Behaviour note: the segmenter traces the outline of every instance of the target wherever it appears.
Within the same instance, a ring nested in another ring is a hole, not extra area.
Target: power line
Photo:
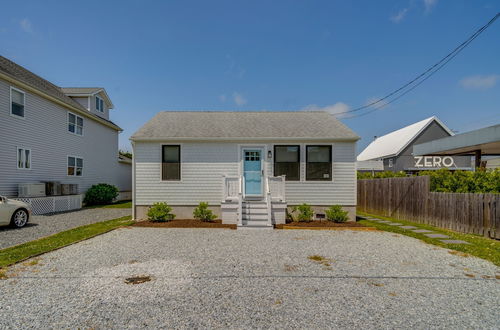
[[[347,119],[363,116],[385,107],[389,104],[392,103],[408,93],[417,87],[441,69],[455,57],[500,17],[500,13],[497,13],[491,20],[471,35],[468,39],[463,42],[439,61],[420,74],[418,76],[402,86],[383,97],[363,106],[349,110],[343,113],[353,113],[373,106],[380,103],[394,95],[404,90],[405,91],[396,97],[369,111],[359,115],[355,115],[344,118]],[[409,89],[405,90],[405,89],[409,87]]]

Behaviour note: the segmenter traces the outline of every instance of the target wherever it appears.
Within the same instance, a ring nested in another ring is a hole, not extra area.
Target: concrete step
[[[263,214],[254,214],[250,215],[246,214],[243,214],[242,217],[243,220],[248,220],[263,221],[267,221],[268,219],[268,218],[267,214],[261,215]]]

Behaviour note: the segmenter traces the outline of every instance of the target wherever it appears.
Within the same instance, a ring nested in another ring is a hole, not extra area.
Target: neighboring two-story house
[[[7,59],[0,56],[0,195],[16,197],[18,193],[18,184],[48,181],[56,181],[63,183],[78,184],[78,193],[84,193],[92,184],[107,183],[117,186],[120,191],[131,191],[131,164],[118,157],[118,138],[121,128],[109,120],[109,111],[114,107],[104,88],[61,88]]]

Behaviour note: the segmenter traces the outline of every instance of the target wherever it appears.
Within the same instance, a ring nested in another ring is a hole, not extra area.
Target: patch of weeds
[[[7,273],[6,275],[7,271],[4,269],[0,269],[0,280],[3,280],[8,278]]]
[[[125,283],[128,284],[132,284],[134,285],[143,283],[151,281],[151,277],[149,276],[133,276],[135,277],[130,277],[125,279]]]
[[[282,300],[278,299],[275,301],[275,305],[281,305],[282,304]]]
[[[332,270],[330,262],[332,262],[332,260],[319,255],[312,255],[307,258],[317,263],[324,266],[326,270]]]
[[[500,280],[500,275],[496,275],[495,278],[498,280]]]
[[[484,279],[492,279],[492,276],[486,275],[485,275],[480,276]]]
[[[131,260],[127,263],[132,264],[138,263],[138,260],[132,259],[134,260]]]
[[[39,264],[40,260],[39,258],[35,258],[37,259],[33,259],[23,263],[23,265],[28,266],[34,266],[38,264]]]
[[[286,272],[290,272],[297,271],[299,267],[295,265],[290,265],[286,264],[284,265],[284,269]]]
[[[475,275],[473,274],[468,273],[464,273],[464,275],[470,278],[475,278]]]
[[[374,282],[370,282],[368,283],[374,286],[379,287],[386,286],[382,283]]]
[[[389,295],[392,296],[396,296],[398,295],[394,292],[389,292]]]
[[[459,251],[453,250],[448,251],[449,254],[455,255],[467,258],[468,257],[470,257],[470,255],[466,253]]]

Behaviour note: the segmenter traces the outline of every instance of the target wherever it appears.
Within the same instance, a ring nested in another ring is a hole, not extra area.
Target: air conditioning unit
[[[44,183],[24,183],[18,185],[18,197],[42,197],[46,196],[45,185]]]
[[[78,194],[78,184],[61,184],[61,191],[62,195],[74,195]]]
[[[60,182],[52,181],[48,182],[45,182],[46,192],[47,195],[50,196],[57,196],[61,195],[61,186]]]

